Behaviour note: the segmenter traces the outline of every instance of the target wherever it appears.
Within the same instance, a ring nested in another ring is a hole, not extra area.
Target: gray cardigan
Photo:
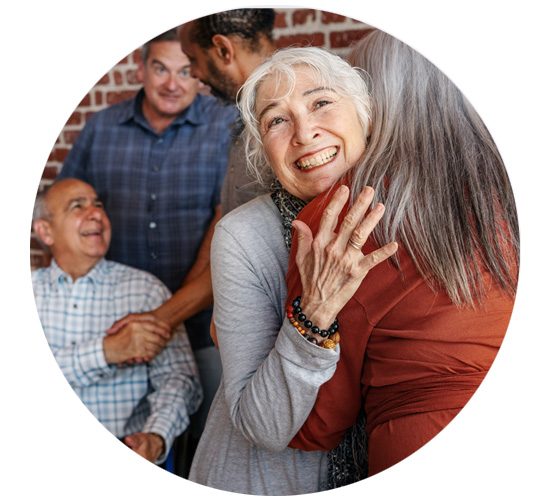
[[[259,495],[293,495],[325,490],[327,482],[327,454],[323,452],[306,452],[286,447],[312,409],[319,387],[334,374],[340,351],[323,349],[307,342],[284,317],[286,290],[285,277],[288,265],[288,251],[285,245],[280,214],[268,194],[250,202],[228,214],[217,225],[212,244],[211,257],[214,297],[214,315],[223,368],[223,375],[189,474],[192,481],[226,491]]]

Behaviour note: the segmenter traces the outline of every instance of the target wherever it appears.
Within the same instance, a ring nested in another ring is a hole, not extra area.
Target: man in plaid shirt
[[[105,333],[115,319],[130,313],[148,311],[159,306],[172,296],[164,284],[150,273],[104,259],[110,243],[111,233],[110,222],[93,188],[85,182],[74,179],[65,179],[55,184],[37,199],[34,218],[35,232],[52,253],[53,259],[49,267],[33,271],[32,280],[39,316],[52,351],[63,373],[81,400],[103,425],[140,455],[155,463],[163,463],[174,439],[187,428],[190,415],[199,407],[202,395],[195,362],[184,326],[180,326],[170,335],[171,327],[159,320],[132,322],[111,336]]]

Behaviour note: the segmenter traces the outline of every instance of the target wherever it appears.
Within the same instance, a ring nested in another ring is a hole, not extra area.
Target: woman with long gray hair
[[[361,250],[367,254],[390,241],[399,242],[398,252],[387,261],[374,268],[347,305],[337,314],[341,325],[345,325],[340,344],[341,356],[334,376],[321,387],[311,415],[289,445],[304,450],[329,450],[336,487],[366,477],[377,473],[401,461],[428,442],[456,416],[480,385],[496,356],[508,326],[517,287],[519,244],[517,213],[507,173],[492,138],[474,109],[454,84],[433,65],[407,45],[375,29],[357,44],[350,60],[369,74],[372,100],[371,131],[362,161],[340,182],[351,187],[350,205],[364,186],[373,186],[376,200],[386,204],[387,212]],[[318,197],[303,209],[294,225],[299,235],[299,248],[292,247],[288,277],[288,305],[311,284],[298,268],[301,257],[300,243],[318,231],[318,216],[330,201],[332,194]]]
[[[350,194],[348,188],[339,189],[323,218],[323,228],[314,247],[325,263],[309,275],[316,255],[309,253],[301,259],[303,276],[307,276],[310,285],[295,307],[293,318],[285,317],[286,275],[291,244],[291,222],[302,207],[331,186],[358,164],[365,151],[369,122],[369,97],[363,75],[339,57],[319,48],[280,50],[255,70],[243,86],[238,102],[246,128],[244,133],[249,164],[271,191],[229,213],[216,225],[211,252],[215,326],[223,368],[223,375],[192,464],[189,479],[201,484],[234,492],[264,495],[291,495],[327,490],[329,484],[327,453],[320,451],[307,452],[286,446],[308,417],[319,387],[332,376],[339,358],[337,313],[352,296],[368,272],[395,252],[398,245],[390,243],[365,256],[359,249],[384,213],[383,204],[376,204],[369,210],[374,191],[367,187],[358,195],[338,233],[333,232],[339,212]],[[304,320],[296,307],[302,307],[308,316]],[[332,279],[325,279],[324,270]]]

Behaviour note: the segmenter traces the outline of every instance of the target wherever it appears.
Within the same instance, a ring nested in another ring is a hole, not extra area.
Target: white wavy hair
[[[346,61],[325,49],[314,47],[305,48],[288,48],[279,50],[257,68],[249,77],[238,93],[237,103],[245,128],[243,134],[248,170],[263,187],[269,189],[275,176],[269,164],[259,131],[256,113],[256,102],[258,90],[263,82],[271,77],[276,77],[276,90],[282,83],[289,84],[289,89],[282,99],[293,92],[297,79],[296,70],[305,68],[311,70],[320,85],[332,90],[341,96],[350,98],[354,103],[366,139],[369,130],[371,109],[368,88],[366,81],[367,75],[359,68],[354,68]]]

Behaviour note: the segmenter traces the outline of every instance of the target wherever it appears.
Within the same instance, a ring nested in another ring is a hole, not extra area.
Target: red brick
[[[55,167],[50,167],[46,166],[43,172],[42,179],[47,180],[53,180],[57,177],[58,173],[57,168]]]
[[[70,150],[69,148],[59,147],[57,148],[56,149],[56,157],[58,161],[62,163],[66,158],[67,155]]]
[[[315,21],[316,17],[316,10],[310,9],[298,9],[294,11],[292,18],[294,25],[301,25],[305,24],[309,21],[309,17],[311,21]]]
[[[32,249],[39,250],[43,250],[43,247],[35,236],[31,236],[30,243],[30,248]]]
[[[352,43],[357,41],[361,39],[370,30],[350,30],[342,32],[334,32],[330,34],[331,47],[335,49],[340,48],[344,48],[349,47]]]
[[[277,48],[282,48],[290,46],[297,46],[301,47],[312,46],[323,46],[325,43],[325,37],[323,33],[317,33],[313,34],[303,34],[299,35],[283,36],[279,38],[276,42]]]
[[[121,72],[119,71],[114,71],[113,73],[114,75],[114,79],[115,85],[120,86],[124,83],[123,76]]]
[[[286,18],[286,14],[285,12],[281,12],[276,14],[274,26],[276,28],[286,28],[288,27]]]
[[[75,142],[74,141],[79,133],[79,131],[64,131],[63,134],[64,142],[67,144],[72,144]]]
[[[321,14],[321,20],[323,24],[342,23],[347,19],[345,16],[340,15],[328,12],[322,11]]]
[[[106,85],[110,83],[110,76],[108,73],[104,75],[97,81],[96,85]]]
[[[90,94],[87,94],[82,100],[77,107],[86,107],[90,106],[91,102],[91,99]]]
[[[96,91],[95,94],[95,103],[97,106],[101,106],[103,103],[103,92],[101,91]]]
[[[140,84],[141,80],[138,76],[138,71],[136,70],[131,69],[126,71],[126,79],[127,83],[131,85],[136,84]]]
[[[129,60],[129,56],[132,54],[129,55],[125,57],[116,64],[116,66],[123,64],[127,64]]]
[[[69,150],[68,148],[56,145],[52,150],[48,159],[48,162],[63,162],[67,155]]]
[[[67,122],[66,121],[66,125],[78,125],[82,123],[82,113],[77,111],[75,111],[69,118]]]
[[[135,91],[131,90],[127,90],[123,91],[117,91],[107,92],[106,97],[106,102],[108,106],[112,105],[135,96]]]

